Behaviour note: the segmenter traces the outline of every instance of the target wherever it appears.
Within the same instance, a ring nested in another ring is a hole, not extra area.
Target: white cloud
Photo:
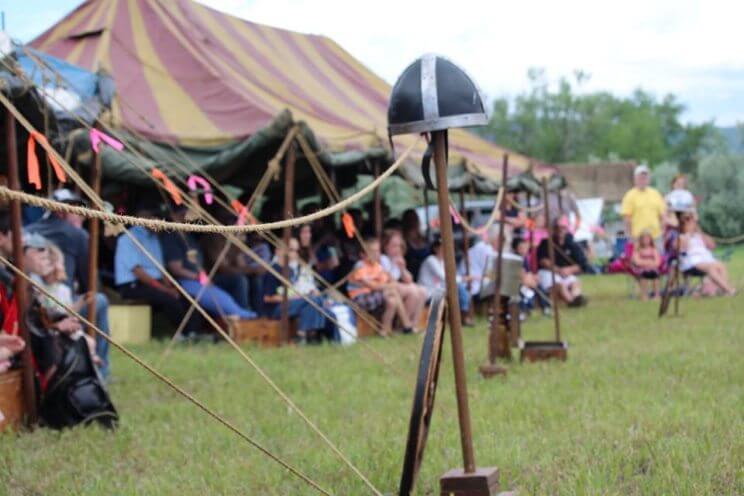
[[[544,67],[552,78],[570,74],[574,69],[583,69],[592,75],[588,89],[602,89],[625,94],[640,86],[660,94],[675,92],[690,106],[689,118],[699,120],[717,116],[720,123],[728,124],[739,118],[733,107],[744,102],[744,59],[741,48],[744,37],[740,25],[744,12],[744,2],[676,0],[607,2],[577,0],[512,2],[488,0],[460,0],[451,3],[396,0],[380,0],[362,3],[345,0],[252,0],[200,0],[205,4],[252,21],[299,31],[327,35],[335,40],[386,80],[392,82],[407,64],[424,52],[437,52],[448,56],[468,69],[489,96],[513,94],[525,88],[527,68]]]

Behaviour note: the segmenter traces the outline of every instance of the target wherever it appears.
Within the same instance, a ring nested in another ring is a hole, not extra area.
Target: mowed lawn
[[[567,363],[510,364],[508,378],[483,380],[476,370],[486,356],[486,322],[465,331],[468,383],[477,465],[500,467],[503,489],[517,489],[520,494],[605,495],[744,495],[744,296],[682,301],[680,317],[656,318],[658,302],[642,303],[628,297],[628,283],[621,275],[584,278],[591,301],[587,309],[562,311],[564,335],[570,345]],[[39,429],[31,433],[0,435],[0,495],[91,495],[314,494],[307,486],[153,378],[120,353],[113,352],[115,381],[110,390],[121,415],[121,427],[113,433],[91,427],[57,432]],[[275,350],[248,349],[251,355],[384,494],[397,494],[421,336],[399,336],[391,340],[371,339],[366,346],[287,347]],[[161,370],[265,446],[308,474],[333,494],[359,495],[371,492],[267,386],[233,349],[226,344],[177,347]],[[436,408],[416,494],[438,494],[438,476],[461,464],[450,346],[444,350]],[[522,328],[526,339],[550,336],[551,320],[536,315]],[[157,342],[133,350],[151,363],[157,361],[165,343]],[[738,252],[730,264],[739,288],[744,288],[744,252]],[[372,346],[390,363],[386,367],[369,351]]]

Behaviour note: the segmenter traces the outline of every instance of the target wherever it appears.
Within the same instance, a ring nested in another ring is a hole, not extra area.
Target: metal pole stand
[[[432,136],[437,182],[438,205],[445,270],[451,343],[452,347],[459,421],[464,467],[450,470],[440,478],[441,496],[489,496],[497,494],[499,483],[499,472],[497,467],[476,468],[472,442],[472,436],[467,391],[465,364],[462,340],[461,313],[458,299],[455,252],[452,222],[449,212],[446,153],[446,131],[433,131]]]
[[[499,245],[494,272],[494,294],[489,307],[489,345],[488,362],[480,367],[481,374],[485,379],[498,375],[507,375],[507,369],[497,364],[495,359],[500,358],[511,361],[512,357],[507,321],[508,301],[501,293],[504,243],[505,243],[505,217],[506,185],[508,177],[508,155],[505,155],[502,164],[501,187],[503,191],[498,208],[500,213],[499,226]]]
[[[552,284],[550,292],[554,321],[555,341],[538,341],[520,342],[520,362],[527,360],[531,362],[555,359],[563,361],[567,359],[568,346],[567,342],[561,340],[559,302],[555,278],[555,263],[554,236],[554,229],[550,218],[550,214],[548,206],[548,192],[547,181],[544,177],[542,181],[543,199],[543,204],[545,207],[545,219],[548,231],[548,236],[547,240],[551,265],[551,272]]]

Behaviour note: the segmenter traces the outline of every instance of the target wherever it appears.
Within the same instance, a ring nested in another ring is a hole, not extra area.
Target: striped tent
[[[324,36],[303,34],[249,22],[223,13],[190,0],[88,0],[31,43],[35,48],[90,70],[103,70],[112,75],[118,89],[109,120],[116,127],[156,142],[172,143],[189,147],[217,147],[243,140],[265,128],[282,112],[288,110],[295,121],[304,121],[313,132],[322,148],[334,151],[361,151],[386,147],[386,110],[391,87],[332,40]],[[474,174],[497,179],[505,150],[466,131],[453,129],[450,140],[451,160]],[[524,171],[530,164],[530,158],[510,152],[511,174]],[[396,146],[405,146],[413,137],[396,137]]]

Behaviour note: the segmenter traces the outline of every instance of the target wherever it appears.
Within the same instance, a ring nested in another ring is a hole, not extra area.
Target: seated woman
[[[420,218],[414,209],[408,209],[402,213],[402,232],[407,248],[405,255],[406,263],[412,274],[417,274],[424,261],[431,253],[425,236],[422,231]]]
[[[416,283],[413,276],[406,266],[405,256],[405,245],[401,232],[394,230],[385,231],[382,247],[383,253],[380,258],[380,263],[385,271],[389,274],[392,286],[397,292],[402,302],[404,316],[400,316],[405,328],[416,326],[420,322],[420,318],[429,295],[426,288]]]
[[[634,274],[635,274],[639,285],[641,302],[648,300],[648,292],[647,281],[652,281],[653,287],[653,298],[658,298],[660,294],[659,279],[660,275],[661,257],[659,252],[656,248],[653,238],[648,230],[644,230],[641,234],[635,244],[631,261]]]
[[[336,329],[330,320],[316,307],[310,304],[306,298],[310,299],[321,307],[327,306],[323,298],[306,279],[300,281],[301,271],[299,260],[299,243],[296,238],[291,238],[288,245],[286,254],[289,266],[289,280],[292,284],[288,298],[288,314],[290,318],[298,318],[298,337],[303,341],[324,335],[330,338],[335,337]],[[281,281],[268,271],[264,276],[263,289],[264,289],[263,304],[264,314],[270,318],[277,319],[281,317],[281,309],[285,288]],[[275,260],[272,266],[277,272],[282,273],[285,254],[283,249],[277,249]],[[306,295],[305,299],[300,295]]]
[[[347,287],[350,298],[365,311],[374,312],[382,309],[382,328],[376,332],[385,337],[392,335],[392,325],[398,305],[399,296],[395,290],[390,284],[391,280],[389,275],[383,268],[380,262],[380,241],[375,237],[369,237],[364,240],[365,247],[361,252],[361,260],[356,263],[351,273]],[[410,325],[410,322],[404,322],[404,325]]]
[[[252,319],[257,316],[253,311],[241,306],[224,290],[206,280],[206,274],[203,269],[203,255],[195,238],[191,233],[179,232],[169,232],[161,235],[160,241],[167,269],[173,275],[188,294],[194,298],[198,298],[198,302],[211,316],[235,319]],[[185,208],[181,208],[173,212],[174,221],[182,223],[185,219]]]
[[[446,290],[445,272],[444,265],[444,258],[441,240],[438,236],[432,243],[431,248],[433,254],[427,257],[424,261],[419,271],[418,278],[418,284],[427,289],[429,298],[431,297],[433,290]],[[458,292],[458,298],[464,325],[472,325],[472,319],[467,314],[470,307],[470,295],[466,285],[467,278],[464,276],[458,276],[457,284]]]
[[[708,236],[701,232],[695,214],[687,213],[681,216],[681,234],[680,245],[681,249],[680,264],[680,270],[684,273],[690,273],[696,271],[706,276],[727,295],[736,295],[736,289],[731,285],[726,267],[722,262],[716,260],[711,250],[715,247],[713,240]]]
[[[47,272],[40,275],[45,289],[57,300],[62,304],[58,304],[53,298],[43,295],[39,297],[42,306],[53,313],[67,315],[68,311],[62,305],[67,306],[78,313],[95,299],[95,293],[87,293],[77,301],[73,301],[72,290],[65,282],[67,278],[63,253],[54,243],[48,243],[49,263]],[[85,338],[94,363],[100,367],[104,377],[108,376],[108,368],[96,354],[96,340],[82,331],[82,326],[76,318],[69,316],[76,325],[77,330],[72,331],[70,335],[72,339]]]

